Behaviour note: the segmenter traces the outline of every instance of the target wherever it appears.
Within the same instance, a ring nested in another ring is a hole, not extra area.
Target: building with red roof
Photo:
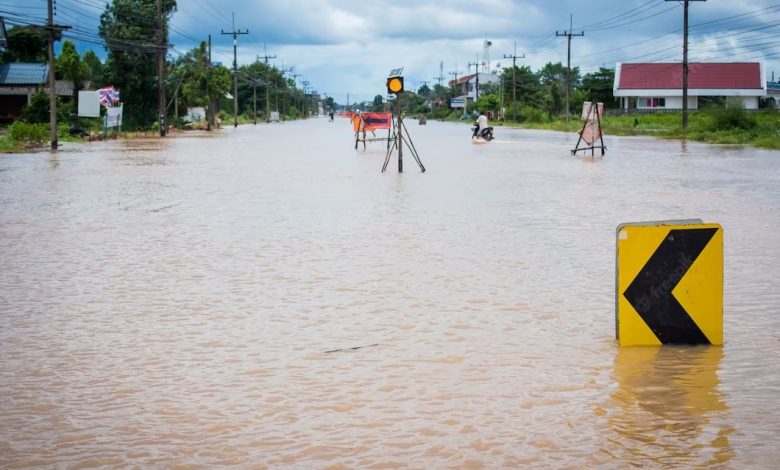
[[[615,98],[621,98],[623,109],[651,110],[656,109],[682,109],[682,63],[617,63],[613,90]],[[701,63],[688,63],[688,109],[697,109],[700,96],[733,97],[741,100],[744,109],[758,109],[759,98],[768,96],[764,67],[762,62]]]

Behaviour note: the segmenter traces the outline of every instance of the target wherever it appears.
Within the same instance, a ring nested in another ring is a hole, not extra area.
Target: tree
[[[329,110],[335,110],[336,106],[336,104],[333,98],[329,96],[325,98],[324,103],[324,109]]]
[[[65,40],[62,46],[62,50],[59,57],[57,58],[56,67],[64,79],[72,81],[73,85],[73,97],[72,95],[74,109],[78,109],[78,92],[82,87],[83,78],[86,74],[86,68],[82,62],[74,44],[70,40]],[[75,113],[75,120],[78,124],[78,113]]]
[[[588,100],[604,103],[606,107],[614,107],[616,103],[613,93],[613,87],[615,75],[615,70],[600,67],[598,71],[587,74],[583,77],[581,88]]]
[[[48,41],[44,30],[40,28],[32,26],[15,26],[7,31],[7,49],[0,56],[0,62],[22,62],[43,63],[48,61]]]
[[[484,94],[479,97],[476,105],[478,110],[482,112],[491,111],[495,112],[499,110],[500,104],[500,100],[496,94]]]
[[[156,57],[159,47],[156,41],[157,18],[156,0],[114,0],[106,8],[101,17],[99,33],[103,38],[108,52],[106,81],[120,90],[124,103],[123,121],[127,128],[147,128],[158,120],[158,74]],[[168,18],[176,8],[176,0],[162,0],[163,42],[167,43]]]
[[[377,112],[384,111],[385,107],[382,95],[376,95],[373,100],[373,102],[370,108],[371,111]]]
[[[538,73],[539,81],[543,89],[544,101],[544,106],[551,115],[556,115],[563,111],[567,87],[567,68],[559,62],[555,64],[551,63],[547,63]],[[574,90],[579,87],[580,79],[580,72],[578,67],[571,68],[571,89]]]
[[[84,68],[84,80],[90,82],[92,88],[94,89],[98,88],[103,84],[104,66],[96,54],[91,49],[84,54],[82,61]]]
[[[175,82],[174,87],[180,84],[180,94],[185,106],[205,106],[225,95],[229,91],[231,83],[229,70],[223,66],[213,67],[209,64],[207,46],[205,42],[201,42],[199,46],[191,50],[175,64],[174,72],[171,74],[172,82]]]
[[[40,89],[31,96],[29,103],[24,106],[22,113],[22,118],[29,123],[34,123],[47,124],[47,129],[50,121],[49,106],[50,108],[50,100],[48,92],[44,89]]]
[[[426,85],[428,84],[424,84],[419,88],[418,93],[419,95],[424,97],[426,98],[430,97],[431,93],[432,93],[431,89]]]
[[[501,82],[504,88],[504,96],[511,100],[512,94],[512,87],[514,86],[517,101],[516,105],[521,106],[536,106],[541,104],[539,78],[531,69],[531,67],[525,65],[521,67],[515,67],[514,76],[514,85],[512,80],[512,66],[503,70]]]

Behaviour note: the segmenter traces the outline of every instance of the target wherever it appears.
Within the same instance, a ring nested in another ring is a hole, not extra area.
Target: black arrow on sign
[[[623,294],[660,341],[664,344],[710,344],[709,340],[674,296],[672,292],[718,230],[717,228],[701,228],[697,229],[672,229],[647,262]]]

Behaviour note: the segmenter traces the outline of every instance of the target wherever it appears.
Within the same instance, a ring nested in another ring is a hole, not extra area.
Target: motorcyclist
[[[488,135],[492,129],[488,124],[488,119],[484,112],[485,111],[479,111],[479,115],[475,123],[474,133],[473,137],[479,136],[489,141]]]

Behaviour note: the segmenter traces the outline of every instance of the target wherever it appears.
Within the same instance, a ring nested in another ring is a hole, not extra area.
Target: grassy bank
[[[780,149],[780,111],[769,111],[749,112],[739,108],[724,108],[689,113],[688,131],[683,131],[681,124],[681,113],[638,114],[614,116],[605,116],[602,120],[602,125],[605,135],[623,135],[627,136],[646,135],[672,139],[685,139],[715,144],[729,144],[746,145],[771,149]],[[535,129],[544,129],[571,132],[577,132],[582,124],[577,115],[568,124],[564,118],[557,118],[552,120],[539,122],[504,122],[505,126]]]
[[[0,126],[0,153],[20,153],[49,147],[49,126],[45,124],[29,124],[23,121],[17,121],[13,124],[8,126]],[[103,138],[103,132],[98,119],[82,118],[81,126],[92,135],[88,137],[77,134],[72,136],[69,132],[69,124],[60,122],[58,126],[58,142],[88,142],[93,140],[147,138],[159,137],[159,126],[155,123],[150,129],[142,130],[125,130],[119,131],[115,129],[109,130]],[[205,120],[190,124],[179,120],[171,123],[169,135],[194,130],[203,130],[207,128]],[[232,115],[221,113],[221,123],[214,127],[215,131],[221,127],[233,127],[234,120]],[[243,114],[238,117],[238,125],[252,125],[254,121],[250,115]],[[284,121],[300,119],[295,116],[282,116]],[[265,124],[265,119],[258,116],[257,124]]]

